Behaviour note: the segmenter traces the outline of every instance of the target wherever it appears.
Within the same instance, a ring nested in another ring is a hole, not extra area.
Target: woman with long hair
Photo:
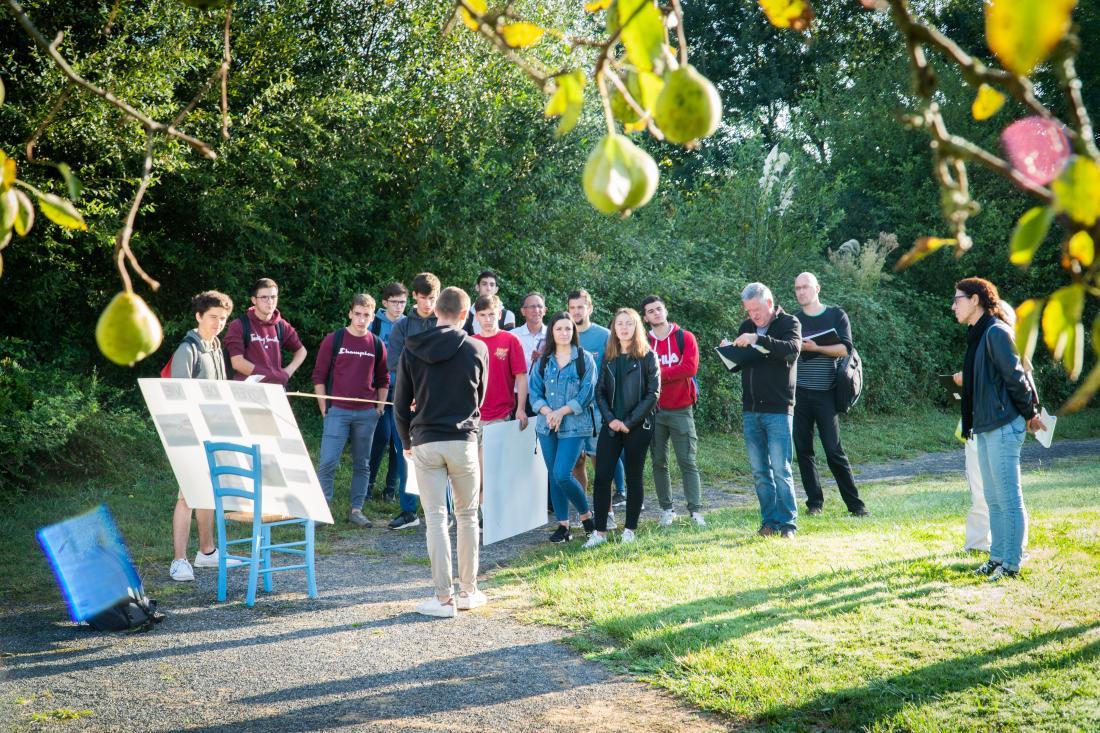
[[[587,533],[595,527],[583,488],[572,472],[587,438],[595,431],[594,396],[597,376],[594,358],[579,347],[576,329],[568,313],[560,312],[552,316],[547,327],[547,338],[542,355],[533,366],[530,375],[530,402],[537,416],[536,431],[550,478],[551,500],[558,526],[550,537],[550,542],[564,542],[571,539],[569,528],[569,503],[574,504]]]
[[[1026,433],[1042,429],[1036,396],[1016,351],[1012,331],[1002,318],[999,295],[995,286],[985,279],[972,277],[956,282],[952,308],[957,321],[967,325],[967,347],[962,374],[962,434],[965,439],[974,436],[985,498],[988,505],[991,540],[989,558],[976,571],[992,580],[1018,576],[1023,555],[1027,517],[1023,502],[1020,472],[1020,451]]]
[[[627,494],[626,519],[620,542],[633,542],[643,501],[643,468],[653,432],[652,416],[656,410],[660,389],[660,369],[655,353],[651,350],[641,318],[633,308],[621,308],[616,311],[596,391],[596,401],[604,419],[597,443],[594,502],[596,508],[595,529],[584,547],[594,547],[606,542],[607,519],[611,483],[620,455],[624,459]]]

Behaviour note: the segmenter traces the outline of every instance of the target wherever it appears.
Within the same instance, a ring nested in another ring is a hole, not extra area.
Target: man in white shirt
[[[521,308],[521,313],[525,319],[524,324],[512,329],[511,333],[519,339],[524,353],[529,373],[534,362],[541,354],[542,347],[546,337],[546,329],[544,318],[546,310],[545,301],[542,295],[537,292],[530,292],[524,297]]]

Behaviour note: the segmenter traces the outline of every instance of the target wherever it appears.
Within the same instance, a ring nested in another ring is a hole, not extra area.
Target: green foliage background
[[[186,307],[193,292],[213,287],[229,293],[243,312],[249,283],[264,275],[281,284],[281,309],[311,348],[342,322],[350,296],[431,269],[446,283],[467,286],[485,266],[500,272],[505,302],[514,310],[528,289],[545,292],[550,308],[563,307],[567,290],[586,286],[597,299],[597,320],[653,291],[666,297],[673,318],[710,344],[734,331],[741,318],[739,291],[750,279],[771,283],[784,307],[795,310],[791,282],[802,269],[820,273],[826,301],[849,309],[869,380],[863,410],[894,413],[937,398],[930,378],[961,363],[963,333],[948,311],[953,280],[974,273],[991,278],[1011,303],[1048,290],[1060,278],[1054,236],[1027,273],[1007,264],[1007,234],[1029,202],[1007,184],[975,169],[972,183],[985,208],[971,223],[976,249],[960,262],[941,254],[897,278],[832,268],[825,254],[847,240],[867,241],[893,231],[905,248],[918,236],[943,232],[925,136],[899,127],[893,113],[905,103],[910,80],[902,46],[886,15],[862,11],[858,3],[818,3],[819,21],[812,39],[774,30],[753,2],[684,1],[693,62],[718,85],[726,105],[722,129],[698,152],[688,152],[642,140],[661,165],[662,181],[655,201],[625,222],[605,217],[589,208],[579,187],[584,158],[604,129],[593,103],[575,132],[558,141],[540,112],[546,100],[525,78],[465,29],[441,35],[450,3],[439,0],[240,0],[235,11],[229,98],[232,138],[221,144],[215,91],[182,126],[218,146],[219,161],[207,162],[179,143],[163,143],[133,243],[144,267],[164,284],[156,294],[138,289],[163,319],[166,336],[162,351],[130,370],[100,358],[93,341],[94,319],[120,285],[110,257],[115,232],[137,183],[145,136],[109,106],[79,94],[67,103],[38,146],[38,156],[69,163],[85,186],[79,205],[92,228],[71,234],[41,220],[31,235],[6,249],[0,291],[0,449],[8,457],[0,481],[25,480],[38,468],[65,468],[91,425],[135,420],[135,377],[155,376],[193,320]],[[112,3],[27,0],[25,7],[47,37],[66,31],[62,50],[87,77],[166,120],[183,107],[220,61],[221,15],[192,10],[176,0],[123,4],[111,35],[101,33]],[[10,16],[0,15],[0,71],[9,95],[0,112],[0,148],[16,155],[63,84]],[[992,122],[974,123],[967,114],[973,91],[940,67],[951,128],[995,149],[1000,128],[1025,112],[1010,103]],[[739,384],[704,357],[701,414],[707,428],[728,430],[739,422]],[[974,2],[914,2],[966,48],[984,55],[981,14]],[[1085,48],[1079,63],[1089,103],[1100,93],[1097,1],[1084,0],[1076,12]],[[583,33],[596,29],[577,0],[516,4],[537,21]],[[1040,346],[1040,385],[1049,403],[1059,403],[1071,390]],[[775,145],[792,158],[779,182],[766,194],[760,184],[766,157]],[[20,161],[21,175],[45,190],[62,190],[54,170]],[[1061,109],[1050,78],[1039,75],[1039,92],[1050,106]],[[291,386],[306,388],[312,357]]]

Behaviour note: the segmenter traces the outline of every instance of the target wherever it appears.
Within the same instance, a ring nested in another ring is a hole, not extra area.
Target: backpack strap
[[[382,325],[381,321],[381,317],[377,316],[372,320],[369,331],[376,336],[381,337],[381,329]]]
[[[380,363],[382,363],[382,356],[383,348],[381,337],[375,334],[374,343],[375,363],[376,367]],[[375,378],[374,373],[372,373],[372,388],[377,388],[377,384]]]
[[[682,355],[684,351],[685,338],[683,332],[683,330],[678,328],[674,333],[674,335],[680,355]]]
[[[331,397],[335,366],[337,358],[343,345],[345,331],[344,327],[332,332],[332,342],[331,357],[325,384],[326,395]],[[326,399],[326,406],[331,404],[332,399]]]

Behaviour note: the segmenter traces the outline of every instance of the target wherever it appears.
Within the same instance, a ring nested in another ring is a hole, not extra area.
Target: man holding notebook
[[[825,306],[820,301],[820,286],[814,273],[804,272],[795,279],[795,297],[801,308],[795,315],[801,325],[802,346],[798,361],[793,426],[793,438],[802,484],[807,496],[808,515],[821,515],[824,499],[814,448],[814,428],[818,427],[827,462],[850,514],[863,517],[869,514],[858,494],[849,462],[841,444],[835,398],[837,363],[854,349],[848,315],[838,306]]]

